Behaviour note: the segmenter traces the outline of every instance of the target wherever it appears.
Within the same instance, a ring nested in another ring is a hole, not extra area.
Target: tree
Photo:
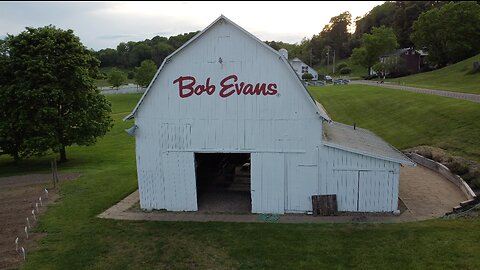
[[[0,147],[2,151],[12,156],[17,160],[21,157],[45,154],[49,149],[60,153],[60,161],[66,161],[66,147],[73,144],[88,145],[95,143],[97,137],[102,136],[112,127],[112,121],[109,114],[111,110],[110,104],[102,94],[97,89],[93,79],[98,72],[99,61],[83,46],[78,37],[74,35],[72,30],[62,30],[51,25],[46,27],[36,28],[28,28],[17,36],[7,35],[0,58]]]
[[[307,80],[307,81],[313,79],[313,75],[312,74],[307,72],[307,73],[302,74],[302,79]]]
[[[418,48],[427,47],[429,53],[428,58],[429,62],[440,65],[440,67],[463,60],[480,52],[480,16],[480,5],[474,2],[451,2],[439,8],[433,9],[421,15],[413,25],[414,30],[410,38]]]
[[[108,81],[112,86],[118,90],[119,86],[123,85],[127,80],[127,75],[123,72],[120,70],[116,68],[113,68],[108,76]]]
[[[350,33],[348,32],[348,28],[351,24],[351,15],[347,10],[337,16],[335,16],[330,19],[330,23],[326,25],[319,36],[325,39],[325,43],[333,48],[336,52],[336,56],[340,58],[346,57],[349,53],[348,48],[348,42],[350,37]]]
[[[398,46],[395,35],[392,29],[382,26],[372,28],[372,34],[365,33],[362,37],[362,46],[359,48],[355,48],[352,53],[352,61],[355,63],[367,68],[369,73],[371,68],[375,63],[379,61],[379,57],[383,54],[387,52],[392,50]]]
[[[157,70],[157,67],[155,63],[151,60],[145,60],[141,63],[140,67],[136,67],[135,70],[135,79],[136,83],[142,87],[147,87],[154,76]]]

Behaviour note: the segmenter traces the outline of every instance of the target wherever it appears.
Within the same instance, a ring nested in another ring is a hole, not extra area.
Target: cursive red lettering
[[[208,95],[212,95],[215,91],[215,85],[210,85],[210,78],[207,78],[206,82],[205,91],[206,91]]]
[[[277,84],[273,83],[272,84],[268,84],[267,89],[270,91],[266,94],[269,95],[273,95],[277,94],[278,90],[277,92]]]
[[[172,82],[174,83],[172,84],[178,83],[179,85],[179,94],[181,98],[185,98],[190,96],[192,95],[194,91],[193,86],[194,85],[196,81],[194,77],[190,76],[181,76]],[[189,80],[192,81],[188,84],[184,85],[184,81],[187,81],[185,80]],[[187,92],[183,92],[186,90],[188,90]]]
[[[240,95],[242,92],[242,90],[244,86],[244,82],[239,83],[241,84],[235,84],[235,87],[237,95]]]
[[[251,94],[249,95],[254,95],[253,89],[253,85],[251,84],[246,84],[243,90],[243,93],[246,95]]]
[[[220,82],[221,89],[219,93],[220,96],[225,98],[231,95],[236,91],[232,89],[231,89],[234,84],[238,79],[239,78],[235,75],[231,75],[226,77]],[[231,83],[227,84],[227,81],[231,80],[232,79],[233,79],[233,83]]]
[[[262,95],[267,95],[266,92],[266,85],[265,83],[259,84],[261,83],[257,83],[255,86],[254,93],[257,95],[264,94]]]

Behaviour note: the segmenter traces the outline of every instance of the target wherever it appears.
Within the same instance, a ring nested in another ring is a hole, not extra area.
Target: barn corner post
[[[292,65],[304,65],[298,61],[288,60],[288,53],[283,50],[284,56],[225,17],[221,16],[210,25],[166,58],[134,110],[127,118],[135,118],[135,124],[141,127],[135,137],[136,142],[137,172],[141,205],[153,209],[165,209],[171,211],[197,211],[201,205],[201,198],[210,186],[222,187],[220,197],[226,197],[229,188],[236,185],[234,166],[250,163],[250,197],[252,213],[304,213],[312,211],[312,195],[335,195],[339,211],[359,211],[359,200],[381,206],[374,208],[361,208],[370,211],[386,211],[390,197],[378,195],[388,191],[389,196],[395,196],[395,190],[388,190],[399,176],[381,182],[386,167],[403,162],[404,158],[386,143],[366,130],[337,123],[331,120],[323,107],[311,97]],[[229,166],[229,173],[220,180],[207,174],[203,177],[197,173],[198,166],[210,165],[206,171],[216,171]],[[211,154],[205,156],[203,161],[197,163],[195,153]],[[358,185],[360,171],[370,171],[362,175],[365,185]],[[250,153],[250,162],[238,158],[242,154]],[[308,69],[302,66],[299,71]]]

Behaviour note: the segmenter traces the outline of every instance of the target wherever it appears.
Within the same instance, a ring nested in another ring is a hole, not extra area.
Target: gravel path
[[[351,84],[359,84],[377,86],[396,89],[413,92],[428,94],[436,95],[441,96],[453,98],[466,100],[474,102],[480,103],[480,95],[474,94],[463,93],[447,91],[429,89],[414,87],[399,85],[392,84],[388,83],[377,83],[376,81],[360,80],[351,81]]]
[[[423,220],[440,217],[466,199],[463,193],[456,186],[439,174],[419,165],[415,167],[404,167],[401,169],[400,184],[400,197],[407,208],[400,216],[394,216],[390,214],[370,214],[366,215],[361,213],[342,214],[338,216],[329,216],[315,217],[310,215],[300,214],[290,214],[280,215],[276,222],[281,223],[316,223],[349,222],[379,222],[384,223],[401,222]],[[136,191],[98,216],[102,218],[129,220],[185,221],[207,222],[211,221],[230,222],[265,222],[260,215],[252,214],[229,214],[213,213],[191,212],[176,212],[158,211],[146,212],[135,210],[134,205],[138,203],[139,199],[138,191]]]

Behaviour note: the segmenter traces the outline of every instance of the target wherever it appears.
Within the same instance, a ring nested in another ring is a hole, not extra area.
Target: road
[[[377,86],[402,90],[420,93],[429,94],[447,97],[459,99],[466,100],[478,103],[480,103],[480,95],[475,94],[471,94],[456,92],[437,90],[422,88],[408,86],[398,85],[386,83],[377,83],[376,81],[360,80],[351,81],[351,84],[359,84]]]
[[[127,84],[129,85],[124,85],[120,86],[118,90],[114,89],[111,88],[113,87],[99,87],[100,90],[102,94],[107,94],[105,95],[112,94],[122,94],[137,93],[141,93],[145,92],[146,88],[137,87],[137,85],[133,84]]]

